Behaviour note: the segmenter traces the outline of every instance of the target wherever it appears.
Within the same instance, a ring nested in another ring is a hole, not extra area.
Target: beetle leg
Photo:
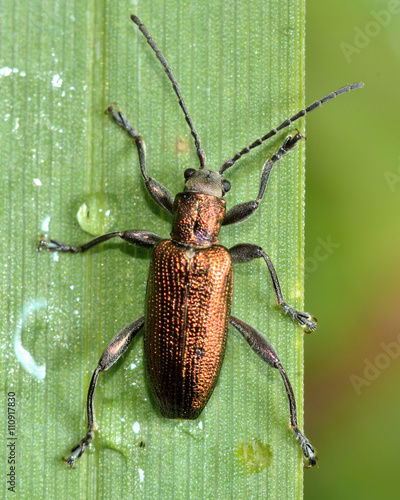
[[[226,214],[222,223],[224,225],[234,224],[242,221],[250,217],[257,209],[265,193],[270,173],[276,162],[277,162],[296,145],[298,141],[304,137],[298,130],[295,136],[287,136],[284,142],[277,152],[272,155],[272,157],[265,162],[262,169],[260,180],[259,192],[257,198],[253,201],[238,204],[231,208]]]
[[[94,396],[98,378],[101,371],[107,370],[125,353],[135,336],[144,324],[144,315],[138,319],[125,327],[113,338],[104,351],[94,372],[91,379],[88,391],[87,403],[88,431],[86,435],[77,445],[72,448],[70,456],[64,460],[73,468],[76,460],[82,456],[91,441],[94,437],[94,433],[97,429],[97,425],[95,420],[94,405]]]
[[[144,140],[130,124],[124,115],[121,111],[116,112],[114,108],[111,104],[106,111],[117,124],[123,128],[134,141],[137,147],[141,172],[145,182],[146,187],[150,195],[156,203],[166,210],[171,213],[173,212],[173,205],[174,199],[170,191],[157,181],[149,177],[146,170],[146,148]]]
[[[130,244],[147,248],[152,248],[163,239],[154,233],[146,231],[136,230],[131,230],[129,231],[123,231],[108,233],[100,236],[80,246],[73,246],[59,242],[55,240],[51,240],[47,241],[41,238],[40,237],[38,249],[44,248],[53,251],[77,253],[82,253],[88,250],[94,246],[110,239],[118,236]]]
[[[298,424],[296,403],[294,393],[288,377],[271,343],[253,327],[231,315],[230,322],[243,336],[255,352],[266,362],[272,367],[278,369],[284,383],[289,402],[291,427],[294,432],[297,439],[298,439],[304,455],[307,460],[306,467],[311,467],[317,464],[317,457],[313,447],[307,438],[300,430]]]
[[[317,320],[308,313],[299,311],[289,306],[284,300],[280,286],[277,274],[271,260],[264,250],[259,246],[248,243],[242,243],[230,248],[229,251],[233,263],[245,263],[257,258],[263,258],[267,264],[270,274],[278,305],[280,306],[285,313],[290,315],[293,320],[297,321],[307,334],[311,332],[317,327]]]

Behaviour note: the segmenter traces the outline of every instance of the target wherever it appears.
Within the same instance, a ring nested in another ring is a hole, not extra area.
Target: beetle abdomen
[[[198,417],[210,398],[216,383],[225,352],[226,338],[231,308],[233,279],[230,255],[224,247],[217,245],[205,249],[191,250],[168,240],[157,244],[152,257],[147,288],[145,334],[145,347],[146,361],[151,387],[160,411],[165,417],[193,419]]]

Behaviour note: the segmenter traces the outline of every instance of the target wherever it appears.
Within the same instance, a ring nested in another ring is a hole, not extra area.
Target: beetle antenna
[[[357,82],[339,89],[330,93],[321,99],[316,101],[290,118],[281,123],[277,128],[273,129],[261,138],[259,138],[250,145],[244,148],[240,151],[232,158],[224,163],[221,167],[219,171],[221,175],[228,169],[233,166],[236,161],[240,159],[243,155],[248,153],[255,148],[271,137],[275,135],[281,130],[287,127],[292,123],[304,116],[308,113],[318,108],[323,104],[333,99],[337,96],[344,94],[352,90],[361,88],[365,84],[361,82]]]
[[[204,152],[201,148],[200,140],[191,118],[187,110],[186,105],[183,99],[178,85],[169,66],[168,65],[166,60],[154,41],[151,37],[147,29],[137,16],[131,14],[131,20],[137,25],[151,47],[164,68],[166,73],[172,84],[173,89],[178,97],[179,103],[183,111],[187,124],[188,124],[195,142],[197,153],[200,163],[200,169],[204,168],[206,161],[206,157]]]

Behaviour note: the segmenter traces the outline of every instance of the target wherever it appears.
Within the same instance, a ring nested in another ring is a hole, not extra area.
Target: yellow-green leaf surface
[[[74,244],[91,239],[77,221],[78,210],[91,219],[88,230],[95,232],[104,225],[113,229],[146,229],[168,238],[172,218],[152,202],[141,179],[135,147],[103,112],[110,103],[117,103],[147,141],[148,173],[176,193],[182,189],[184,169],[198,165],[192,138],[165,73],[129,15],[135,13],[145,23],[173,69],[207,155],[209,168],[216,169],[236,152],[303,107],[304,2],[292,0],[161,1],[118,1],[4,0],[1,6],[0,85],[1,99],[0,140],[1,170],[1,306],[2,454],[2,497],[27,498],[249,499],[266,498],[302,498],[302,454],[289,426],[288,402],[280,376],[257,357],[237,331],[230,329],[226,356],[217,387],[204,413],[195,422],[162,419],[151,398],[143,360],[143,334],[139,335],[120,363],[101,375],[95,405],[99,430],[91,448],[71,471],[61,459],[86,432],[86,394],[90,378],[105,345],[119,329],[143,314],[149,252],[114,241],[105,244],[84,255],[56,254],[35,251],[40,234]],[[303,208],[303,144],[281,161],[272,176],[260,210],[248,221],[222,230],[221,243],[228,247],[243,241],[262,245],[275,263],[287,301],[296,307],[302,308]],[[277,309],[265,262],[257,261],[235,267],[234,314],[261,330],[273,343],[291,379],[297,398],[302,423],[302,331]],[[287,132],[282,133],[242,159],[226,175],[233,187],[226,197],[228,206],[256,197],[261,165],[280,145]],[[7,392],[16,393],[16,496],[7,490]],[[94,211],[93,206],[112,211],[109,219]]]

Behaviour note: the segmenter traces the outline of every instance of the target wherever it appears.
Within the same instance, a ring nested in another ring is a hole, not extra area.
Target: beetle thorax
[[[225,213],[225,202],[222,198],[207,194],[192,192],[184,192],[177,195],[174,202],[174,217],[172,226],[171,237],[173,241],[184,244],[206,247],[218,244],[218,236]]]

